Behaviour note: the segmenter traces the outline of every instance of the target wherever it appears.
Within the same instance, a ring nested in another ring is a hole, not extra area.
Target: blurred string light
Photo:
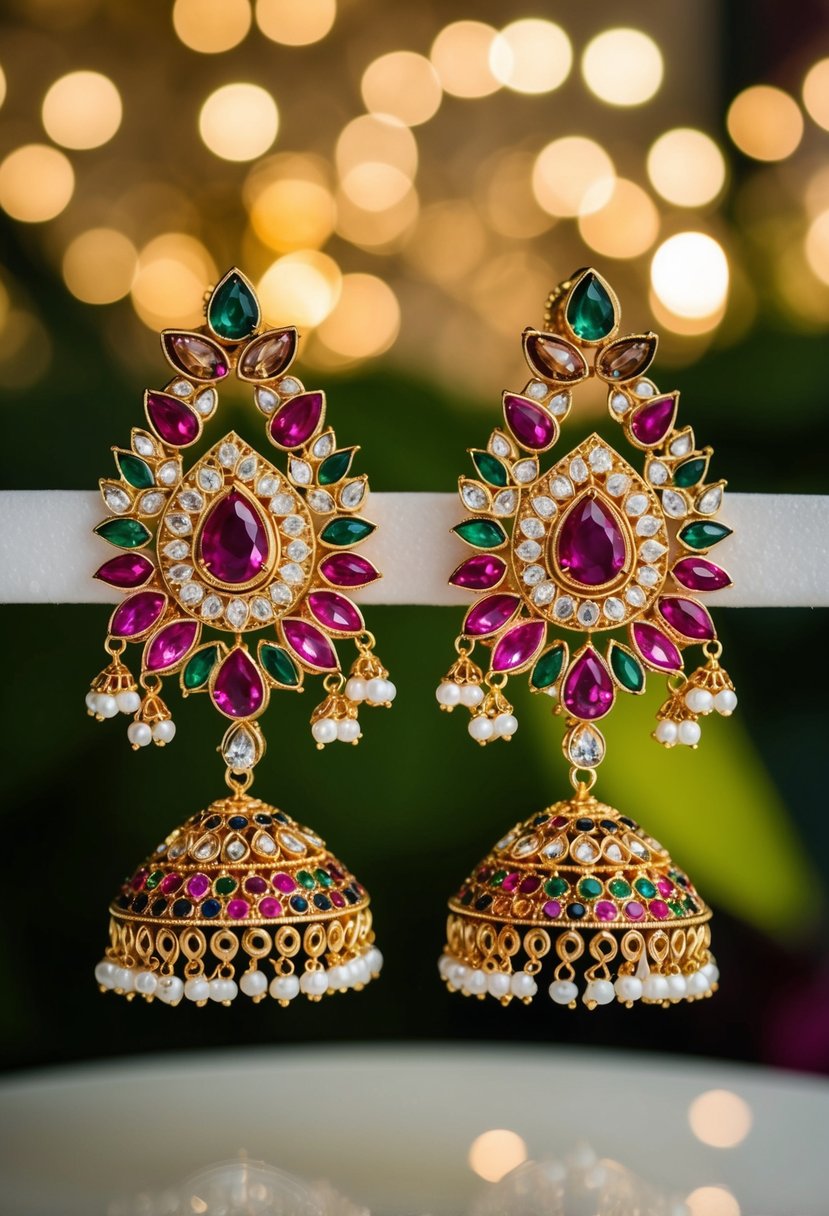
[[[732,102],[727,113],[726,124],[731,139],[744,154],[756,160],[772,162],[787,158],[796,150],[802,138],[804,126],[801,111],[792,97],[780,88],[766,85],[756,85],[743,90]]]
[[[283,253],[301,249],[320,248],[332,234],[336,220],[336,209],[333,196],[325,183],[298,174],[264,182],[254,195],[250,204],[250,220],[252,228],[262,243],[274,251]]]
[[[99,147],[113,138],[120,126],[122,118],[122,104],[120,94],[114,83],[106,75],[91,71],[75,71],[60,78],[47,90],[42,107],[42,122],[47,133],[54,142],[70,149],[83,150]]]
[[[823,283],[829,285],[829,208],[819,213],[812,221],[807,231],[804,248],[806,257],[809,267],[816,277]]]
[[[384,255],[397,252],[404,247],[417,222],[420,208],[417,192],[412,188],[398,202],[379,211],[362,208],[341,190],[337,197],[337,232],[341,237],[357,247]]]
[[[805,108],[814,122],[824,129],[829,130],[829,58],[816,62],[805,76],[802,88],[802,95]]]
[[[654,40],[644,32],[628,28],[618,28],[604,31],[592,39],[585,49],[581,63],[582,75],[589,89],[601,100],[611,105],[623,107],[640,105],[650,100],[658,91],[662,83],[664,68],[662,53]]]
[[[491,65],[491,54],[498,32],[491,26],[478,21],[464,20],[449,24],[441,30],[432,44],[430,58],[445,92],[457,97],[470,99],[488,96],[498,90],[502,83],[495,74]]]
[[[183,233],[165,233],[151,240],[140,252],[131,288],[132,305],[142,322],[154,331],[172,325],[183,327],[203,324],[203,305],[205,285],[215,281],[216,268],[208,251],[199,240]]]
[[[68,204],[73,194],[75,177],[71,163],[62,152],[47,145],[29,144],[14,150],[0,164],[0,205],[13,219],[31,223],[48,221],[60,214]]]
[[[512,90],[527,94],[541,94],[553,91],[562,85],[570,73],[573,57],[570,40],[564,30],[553,22],[536,18],[528,18],[513,22],[500,31],[492,41],[489,52],[489,65],[496,80]]]
[[[129,294],[138,262],[137,250],[127,236],[112,228],[95,228],[80,234],[71,241],[63,257],[62,269],[64,280],[70,292],[85,303],[100,305],[113,303]]]
[[[718,1089],[704,1092],[696,1097],[689,1106],[688,1117],[691,1130],[698,1140],[709,1146],[724,1149],[733,1148],[744,1141],[750,1132],[753,1121],[751,1107],[741,1096],[729,1090]]]
[[[481,1178],[490,1182],[498,1182],[508,1173],[527,1160],[527,1147],[523,1139],[516,1133],[508,1129],[491,1129],[478,1136],[471,1144],[468,1155],[468,1161],[471,1169]]]
[[[676,128],[660,136],[650,148],[647,159],[648,176],[656,191],[667,201],[677,206],[700,207],[712,202],[720,193],[725,183],[726,169],[724,157],[714,140],[701,131],[691,128]]]
[[[172,19],[175,32],[183,44],[192,50],[205,54],[214,54],[227,51],[238,45],[247,35],[251,25],[252,17],[249,0],[175,0],[172,12]]]
[[[658,319],[676,332],[688,334],[703,333],[715,327],[722,317],[727,299],[729,283],[729,268],[725,252],[715,239],[702,232],[681,232],[670,237],[658,247],[651,261],[650,275],[654,298],[664,307],[658,313]]]
[[[331,313],[339,298],[342,285],[342,276],[339,266],[331,257],[316,250],[306,250],[287,254],[272,264],[257,283],[257,290],[265,319],[275,325],[293,324],[300,327],[315,328]]]
[[[583,240],[591,249],[605,257],[624,259],[634,258],[643,254],[652,246],[658,235],[660,221],[659,212],[648,194],[633,181],[617,177],[614,181],[611,196],[603,206],[580,216],[578,221],[579,231]]]
[[[272,145],[277,135],[279,119],[276,103],[266,89],[252,83],[240,82],[225,85],[215,90],[203,103],[199,116],[199,131],[203,141],[210,151],[222,159],[239,162],[253,160],[263,155]]]
[[[685,1203],[690,1216],[741,1216],[741,1209],[738,1202],[731,1192],[722,1187],[716,1186],[698,1187],[686,1197]]]
[[[317,42],[329,33],[336,19],[336,0],[257,0],[255,14],[258,27],[267,38],[285,45],[302,46]]]
[[[400,307],[395,293],[385,281],[372,274],[346,274],[342,279],[339,302],[317,330],[317,337],[324,349],[340,361],[355,361],[382,354],[392,346],[398,336],[400,325]]]
[[[596,142],[581,136],[567,136],[552,141],[538,154],[533,169],[532,184],[535,197],[542,208],[553,216],[574,217],[603,207],[611,200],[615,179],[614,166],[607,152]]]
[[[366,211],[383,211],[399,203],[411,189],[418,164],[418,150],[414,136],[404,123],[390,116],[368,114],[354,119],[343,129],[336,146],[336,163],[343,191],[351,201]]]
[[[436,70],[428,59],[421,55],[407,51],[394,51],[376,58],[366,69],[361,80],[361,92],[367,110],[392,117],[409,126],[418,125],[427,121],[437,112],[442,100],[442,89]]]

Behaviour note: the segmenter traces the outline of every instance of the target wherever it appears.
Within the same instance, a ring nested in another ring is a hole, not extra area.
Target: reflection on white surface
[[[507,1129],[491,1129],[478,1136],[471,1144],[468,1158],[471,1169],[483,1179],[490,1182],[497,1182],[527,1159],[527,1147],[523,1139],[516,1133]]]
[[[691,1216],[741,1216],[741,1207],[730,1191],[721,1187],[711,1186],[698,1188],[687,1196],[686,1203]]]
[[[701,1094],[691,1102],[688,1113],[689,1122],[694,1135],[703,1143],[715,1148],[732,1148],[743,1142],[750,1132],[752,1124],[752,1112],[748,1103],[734,1092],[723,1089],[714,1089]]]

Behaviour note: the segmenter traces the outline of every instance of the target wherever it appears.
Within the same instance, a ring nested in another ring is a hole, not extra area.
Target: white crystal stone
[[[603,603],[603,611],[608,620],[619,621],[625,616],[625,610],[622,601],[615,597],[610,597]]]
[[[604,745],[599,733],[587,726],[582,726],[574,731],[568,742],[568,757],[573,765],[580,767],[593,767],[602,761],[605,751]]]
[[[537,514],[543,518],[548,519],[554,515],[557,509],[553,500],[546,496],[538,496],[532,499],[532,505]]]
[[[697,509],[701,514],[708,515],[714,514],[719,510],[722,500],[723,494],[721,486],[716,486],[707,490],[699,496],[696,502]]]
[[[262,387],[257,387],[254,391],[255,402],[260,411],[266,415],[272,414],[279,402],[278,396],[270,388]]]
[[[566,849],[565,843],[561,838],[557,838],[543,847],[541,851],[544,856],[553,859],[561,856],[565,853]]]
[[[258,465],[258,461],[255,456],[251,455],[242,460],[238,467],[237,474],[242,481],[248,481],[252,480],[256,473]]]
[[[282,578],[286,583],[296,585],[300,584],[304,579],[304,574],[300,565],[290,562],[282,566],[279,572]]]
[[[107,506],[114,512],[119,514],[128,510],[131,505],[131,500],[127,493],[117,486],[107,486],[104,490],[104,498]]]
[[[628,475],[621,473],[616,473],[607,478],[606,485],[607,492],[614,497],[621,497],[627,490],[630,484],[630,479]]]
[[[360,504],[364,497],[366,489],[366,483],[361,480],[356,480],[347,484],[342,490],[340,494],[340,501],[343,507],[350,510],[356,509]]]
[[[671,441],[669,449],[672,456],[679,457],[688,454],[692,449],[694,440],[692,431],[688,430],[678,435]]]
[[[267,498],[273,495],[277,492],[279,485],[279,479],[270,474],[266,474],[260,477],[256,485],[256,492],[259,496]]]
[[[535,586],[541,582],[545,577],[545,571],[543,567],[538,565],[533,565],[526,567],[522,575],[523,582],[528,586]]]
[[[202,604],[201,613],[205,619],[214,619],[221,615],[223,607],[222,599],[215,595],[208,595]]]
[[[550,483],[550,491],[554,498],[561,499],[565,499],[569,497],[573,494],[573,487],[571,481],[567,477],[559,475],[553,478]]]
[[[647,562],[653,562],[661,556],[667,551],[667,547],[659,542],[654,540],[647,540],[639,547],[639,555],[641,559]]]
[[[625,597],[628,603],[634,607],[642,607],[646,601],[646,596],[640,587],[632,586],[625,592]]]
[[[634,389],[634,391],[638,397],[652,397],[656,392],[656,387],[650,380],[643,378],[638,381]]]
[[[642,493],[634,493],[629,495],[625,502],[625,511],[629,516],[634,517],[642,514],[646,509],[649,503],[647,496]]]
[[[570,392],[562,392],[555,395],[548,404],[548,409],[554,416],[559,417],[563,416],[569,408],[571,400]]]
[[[192,384],[185,380],[177,380],[172,384],[171,389],[173,394],[180,397],[186,397],[190,396],[193,390]]]
[[[570,463],[569,469],[570,475],[574,483],[580,484],[587,480],[589,475],[587,466],[584,460],[580,457],[576,457]]]
[[[524,561],[534,561],[541,555],[541,546],[535,541],[531,540],[527,540],[520,543],[516,549],[516,553],[519,558]]]
[[[597,473],[604,473],[609,472],[612,467],[612,459],[611,454],[606,447],[595,447],[590,452],[588,458],[589,463],[592,470]]]
[[[288,535],[294,537],[298,536],[305,530],[306,526],[305,520],[301,516],[295,515],[290,515],[285,517],[282,523],[282,530]]]
[[[239,629],[245,624],[248,618],[249,610],[246,602],[238,598],[230,600],[225,611],[225,616],[230,625],[234,628]]]
[[[610,393],[609,401],[611,410],[618,416],[622,416],[629,410],[631,403],[628,397],[622,391],[616,390]]]
[[[327,491],[321,490],[313,490],[309,492],[307,499],[309,505],[315,512],[323,514],[332,512],[335,508],[335,504],[333,498]]]
[[[219,463],[224,467],[230,469],[234,469],[239,457],[239,449],[234,443],[228,442],[222,444],[219,449],[218,456]]]
[[[163,554],[175,561],[179,561],[188,556],[189,552],[189,545],[186,541],[176,540],[168,543],[163,550]]]
[[[654,587],[658,582],[660,577],[657,569],[652,566],[647,565],[639,568],[637,572],[637,580],[643,587]]]
[[[544,535],[545,529],[543,524],[539,520],[529,517],[521,521],[520,528],[523,535],[530,539],[537,539]]]
[[[543,582],[535,586],[531,596],[533,603],[540,607],[548,605],[552,600],[555,594],[556,588],[552,582]]]
[[[534,480],[538,474],[538,462],[534,459],[525,459],[516,463],[513,467],[513,473],[515,480],[521,484],[525,484]]]
[[[310,552],[310,547],[302,540],[298,539],[293,541],[287,546],[286,553],[290,560],[294,562],[303,562]]]
[[[281,606],[286,606],[291,603],[293,596],[291,589],[284,583],[280,582],[276,582],[271,586],[270,591],[271,598],[276,605]]]
[[[525,394],[526,396],[536,400],[543,400],[548,394],[550,390],[548,385],[541,381],[537,380],[533,380],[526,385]]]
[[[213,492],[219,489],[223,483],[222,475],[216,469],[209,466],[206,466],[199,469],[197,480],[200,487],[207,492]]]
[[[664,490],[662,498],[662,505],[666,514],[673,518],[683,518],[687,513],[688,508],[684,496],[677,492],[672,490]]]
[[[570,596],[560,596],[556,601],[554,608],[554,615],[560,620],[564,620],[568,619],[573,615],[574,609],[574,602]]]
[[[168,578],[173,582],[182,583],[187,581],[192,575],[193,571],[192,567],[186,564],[176,564],[169,569],[167,573]]]
[[[653,460],[647,465],[647,479],[654,485],[663,485],[668,479],[669,473],[667,468],[661,461]]]
[[[254,839],[253,844],[254,849],[261,854],[266,855],[270,855],[276,853],[276,842],[264,832],[260,832]]]
[[[179,476],[179,466],[176,461],[170,460],[162,464],[156,471],[156,478],[159,483],[166,486],[170,486],[176,482]]]
[[[180,589],[179,595],[182,602],[190,606],[200,603],[204,595],[204,589],[199,583],[192,581],[184,584]]]
[[[294,506],[294,500],[292,496],[286,493],[278,493],[271,498],[269,504],[270,512],[276,515],[286,515],[291,512]]]
[[[462,499],[466,507],[471,510],[481,510],[488,504],[488,498],[486,492],[479,487],[473,484],[468,483],[463,485],[461,492]]]
[[[299,380],[291,376],[285,376],[277,382],[277,387],[282,395],[289,395],[297,393],[302,389],[302,385]]]
[[[597,604],[591,601],[586,601],[580,605],[577,614],[577,619],[582,626],[589,628],[596,624],[599,618],[599,608]]]
[[[493,506],[495,514],[504,516],[512,514],[515,510],[517,505],[517,493],[513,490],[503,490],[496,495]]]
[[[312,449],[312,453],[316,459],[323,459],[329,455],[333,449],[334,445],[334,433],[329,431],[320,436],[315,442]]]
[[[653,536],[660,530],[661,524],[660,520],[654,516],[650,515],[644,515],[638,519],[635,530],[637,535],[645,537],[649,537]]]
[[[610,843],[605,850],[605,854],[607,858],[613,861],[623,861],[623,856],[621,848],[616,843]]]
[[[296,484],[305,485],[311,484],[312,476],[311,466],[305,461],[294,458],[290,460],[289,468],[291,477]]]
[[[154,515],[160,511],[165,502],[164,495],[156,491],[150,491],[142,496],[139,503],[139,510],[146,515]]]
[[[178,502],[185,510],[192,511],[200,511],[204,504],[204,500],[201,494],[197,491],[193,489],[188,489],[181,492],[178,496]]]
[[[256,762],[258,749],[254,737],[244,726],[238,726],[228,734],[222,747],[222,757],[229,768],[235,772],[242,772],[253,767]]]
[[[133,447],[136,453],[142,456],[154,456],[156,450],[155,445],[149,437],[143,434],[135,434],[133,441]]]
[[[213,388],[205,388],[196,396],[194,404],[197,411],[201,416],[206,417],[212,413],[217,403],[217,395]]]
[[[598,856],[598,851],[596,847],[592,842],[585,840],[580,843],[576,848],[574,852],[576,859],[582,862],[587,863],[595,861]]]
[[[264,621],[270,620],[273,614],[271,604],[263,597],[256,597],[252,600],[251,607],[251,613],[257,620]]]
[[[491,453],[501,458],[508,457],[511,452],[510,444],[502,434],[495,432],[492,436],[489,443],[489,449]]]
[[[166,523],[168,528],[176,535],[182,536],[191,534],[192,528],[192,523],[188,515],[174,513],[166,516]]]
[[[233,861],[237,861],[244,857],[247,851],[247,847],[243,841],[239,839],[231,839],[226,846],[226,852],[228,857]]]

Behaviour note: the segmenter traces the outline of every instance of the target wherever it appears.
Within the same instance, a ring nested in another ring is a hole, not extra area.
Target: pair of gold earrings
[[[171,743],[176,729],[162,694],[164,679],[176,676],[183,696],[204,692],[228,723],[220,747],[228,793],[176,829],[124,883],[110,908],[110,945],[95,971],[100,988],[168,1003],[274,999],[280,1003],[364,986],[380,972],[367,892],[315,833],[248,792],[266,743],[259,724],[273,691],[302,691],[306,678],[321,675],[325,695],[310,717],[317,746],[360,739],[359,708],[391,705],[396,692],[351,592],[381,577],[357,548],[376,528],[362,514],[368,479],[352,471],[356,447],[339,445],[326,416],[326,397],[288,373],[298,347],[295,328],[265,330],[251,282],[233,268],[208,296],[205,325],[197,331],[163,331],[160,340],[174,379],[144,395],[146,426],[132,429],[129,447],[114,448],[115,474],[100,484],[110,516],[94,530],[121,552],[102,563],[95,577],[127,594],[108,620],[106,667],[93,681],[85,704],[98,720],[128,714],[132,748]],[[503,393],[502,419],[484,447],[471,449],[472,475],[459,480],[466,517],[453,529],[471,550],[449,581],[477,595],[454,645],[458,656],[436,691],[441,710],[469,709],[469,733],[481,746],[512,736],[518,724],[505,692],[510,676],[527,672],[531,692],[549,696],[565,727],[563,746],[574,794],[511,828],[449,901],[448,941],[438,967],[451,991],[530,1002],[546,966],[548,994],[556,1004],[668,1003],[710,995],[719,977],[710,949],[709,909],[658,841],[591,793],[606,744],[598,724],[621,694],[644,692],[647,671],[668,675],[668,692],[653,735],[663,746],[698,745],[701,715],[732,712],[737,702],[710,615],[695,595],[729,585],[727,573],[705,555],[731,531],[717,520],[725,482],[708,480],[710,453],[678,419],[678,392],[662,393],[647,375],[658,341],[652,333],[618,337],[620,306],[607,282],[587,268],[550,293],[543,330],[526,329],[522,345],[532,376],[520,391]],[[641,474],[595,433],[542,470],[541,457],[556,446],[577,386],[592,376],[606,384],[609,417],[645,460]],[[218,387],[232,372],[251,388],[273,452],[269,459],[231,431],[188,467],[182,457],[218,409]],[[143,644],[137,681],[123,658],[129,643]],[[702,666],[684,675],[683,650],[699,644]],[[342,649],[356,647],[347,675]]]

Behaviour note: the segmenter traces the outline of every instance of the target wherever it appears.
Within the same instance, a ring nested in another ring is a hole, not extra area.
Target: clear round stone
[[[519,558],[524,561],[534,561],[541,555],[541,547],[535,540],[525,540],[518,545],[516,549],[516,553]]]
[[[251,607],[251,613],[257,620],[266,621],[270,620],[272,616],[272,608],[268,600],[263,597],[256,597],[252,600]]]
[[[590,452],[588,458],[589,463],[592,470],[597,473],[607,473],[612,467],[612,458],[610,452],[605,447],[595,447]]]
[[[227,856],[233,861],[237,861],[244,857],[247,851],[247,848],[243,841],[237,839],[229,842],[226,847]]]
[[[653,562],[668,551],[666,546],[657,541],[651,539],[644,542],[639,549],[639,555],[641,559],[647,562]]]
[[[570,497],[573,493],[573,487],[568,477],[557,476],[550,482],[550,491],[554,498],[563,499]]]
[[[512,490],[503,490],[496,495],[493,506],[495,514],[504,516],[512,514],[515,511],[518,501],[516,492]]]
[[[310,552],[310,547],[303,541],[298,539],[291,542],[287,547],[286,553],[292,562],[303,562]]]
[[[580,624],[585,627],[591,627],[596,624],[599,618],[599,607],[595,602],[587,601],[580,605],[577,614],[577,618]]]
[[[667,490],[663,492],[662,503],[663,508],[666,514],[673,518],[683,518],[687,513],[687,504],[683,496],[675,491],[671,490]]]
[[[222,756],[228,768],[235,772],[242,772],[253,767],[256,763],[257,753],[257,748],[255,740],[247,729],[241,726],[231,731],[222,748]]]
[[[630,484],[630,479],[628,475],[621,473],[615,473],[608,477],[606,483],[607,492],[614,497],[621,497],[627,490]]]
[[[270,499],[269,506],[271,513],[278,515],[286,515],[292,511],[294,504],[294,500],[291,495],[284,493],[277,493]]]
[[[333,433],[329,431],[320,436],[313,445],[312,452],[315,458],[321,460],[328,456],[333,450],[335,441]]]
[[[267,416],[273,413],[279,402],[279,396],[269,388],[263,387],[257,387],[254,392],[255,402],[260,411]]]
[[[627,589],[625,594],[625,598],[630,605],[634,607],[642,607],[646,601],[646,596],[640,587],[632,586]]]
[[[298,536],[304,531],[306,526],[305,521],[301,516],[295,515],[289,515],[282,521],[282,530],[288,535],[294,537]]]
[[[156,478],[159,483],[166,486],[172,486],[178,479],[179,475],[179,467],[177,462],[172,460],[164,463],[157,469]]]
[[[656,392],[656,387],[650,380],[643,378],[638,381],[634,390],[637,396],[644,398],[653,396]]]
[[[281,394],[286,395],[296,394],[302,389],[302,385],[299,380],[291,376],[285,376],[278,381],[277,386]]]
[[[174,582],[181,583],[185,582],[192,576],[193,572],[192,567],[186,564],[176,564],[169,569],[167,573],[170,580]]]
[[[570,596],[560,596],[556,601],[554,607],[554,615],[560,620],[564,620],[568,619],[573,615],[574,609],[574,602]]]
[[[309,485],[312,479],[312,473],[311,466],[305,461],[297,459],[291,459],[289,467],[292,480],[296,483],[302,485]]]
[[[553,500],[546,496],[538,496],[532,499],[532,505],[537,514],[543,518],[548,519],[552,517],[556,511],[556,506]]]
[[[301,583],[304,579],[304,574],[301,567],[297,563],[289,562],[282,566],[279,572],[281,576],[286,583],[296,585]]]
[[[204,595],[204,589],[199,583],[192,581],[186,583],[180,588],[179,595],[182,602],[190,606],[200,603]]]
[[[625,502],[625,510],[628,515],[634,517],[642,514],[649,505],[649,501],[646,495],[642,493],[635,493],[628,496]]]
[[[213,492],[219,489],[223,483],[222,475],[214,468],[206,466],[199,470],[197,479],[200,487],[207,492]]]
[[[256,457],[252,455],[243,459],[238,467],[237,474],[242,481],[248,481],[252,480],[256,473],[258,465],[258,461]]]
[[[589,475],[587,466],[584,460],[580,457],[576,457],[571,462],[569,468],[570,475],[574,483],[580,484],[587,480]]]
[[[672,440],[669,450],[672,456],[679,457],[687,455],[692,450],[693,444],[693,435],[691,431],[686,431],[677,436]]]
[[[555,594],[555,585],[550,581],[539,583],[534,589],[531,597],[534,604],[541,607],[548,605],[552,600]]]
[[[545,529],[544,525],[538,520],[532,517],[528,517],[521,521],[520,530],[524,536],[530,539],[537,539],[544,535]]]
[[[290,588],[284,583],[280,582],[275,582],[270,589],[270,596],[274,603],[283,607],[289,605],[293,598],[293,594]]]
[[[631,403],[628,396],[617,390],[610,393],[610,409],[618,416],[622,416],[629,410]]]
[[[225,611],[225,616],[230,625],[237,629],[242,627],[247,621],[249,612],[247,603],[240,599],[234,599],[229,602]]]
[[[234,444],[229,442],[221,445],[218,454],[219,463],[224,467],[230,469],[234,469],[239,457],[239,448]]]
[[[723,495],[721,487],[717,486],[706,491],[698,498],[696,503],[697,509],[701,514],[707,515],[714,514],[719,508],[721,504]]]
[[[314,490],[309,492],[307,499],[309,505],[315,512],[324,514],[332,512],[335,508],[335,504],[333,498],[327,491],[319,490]]]
[[[660,461],[654,460],[649,463],[647,467],[647,477],[650,483],[654,485],[662,485],[668,480],[669,472],[666,466]]]
[[[122,513],[128,510],[131,505],[131,500],[127,494],[118,487],[112,486],[107,486],[104,491],[104,498],[107,506],[115,513]]]
[[[604,601],[603,610],[604,614],[610,621],[619,621],[625,616],[625,609],[621,600],[615,597],[610,597]]]
[[[164,495],[156,491],[151,491],[142,496],[139,503],[139,508],[141,512],[147,515],[155,515],[163,507],[165,500]]]
[[[201,610],[202,616],[206,619],[214,619],[221,615],[223,607],[222,599],[215,595],[208,595],[204,600]]]
[[[357,508],[362,501],[365,493],[366,485],[365,481],[357,480],[346,485],[340,493],[340,503],[347,509],[352,510]]]
[[[141,434],[136,434],[133,439],[133,447],[136,453],[145,457],[155,455],[155,445],[148,435]]]
[[[508,457],[512,451],[509,443],[504,436],[495,431],[490,440],[489,449],[491,453],[501,458]]]
[[[192,524],[188,515],[174,513],[167,516],[166,521],[167,527],[176,535],[182,536],[191,534],[192,528]]]
[[[181,492],[178,497],[179,504],[185,509],[189,511],[200,511],[204,504],[204,500],[201,494],[197,491],[193,489],[188,489]]]
[[[206,417],[212,413],[217,403],[217,396],[214,388],[205,388],[196,397],[194,403],[196,410],[201,416]]]
[[[554,416],[559,417],[563,416],[568,410],[570,405],[571,397],[568,392],[562,392],[555,395],[548,404],[548,409]]]
[[[172,393],[179,397],[186,397],[190,396],[193,390],[192,384],[185,380],[177,380],[172,384],[171,389]]]
[[[643,587],[653,587],[658,583],[660,575],[657,569],[650,565],[646,565],[639,568],[637,572],[637,580]]]
[[[538,474],[538,464],[536,460],[532,459],[526,459],[520,461],[513,466],[513,473],[515,480],[521,484],[525,484],[534,480]]]
[[[266,474],[258,479],[256,486],[256,493],[262,497],[269,497],[273,495],[277,492],[279,484],[278,478],[270,474]]]
[[[163,550],[164,555],[175,561],[179,561],[187,557],[190,551],[188,542],[177,540],[168,543]]]
[[[523,582],[529,586],[535,586],[541,582],[545,577],[545,572],[544,568],[538,565],[530,565],[524,571],[522,575]]]
[[[604,757],[605,750],[599,733],[586,725],[575,729],[568,742],[568,757],[573,765],[580,767],[593,767],[601,762]]]
[[[660,530],[661,524],[660,520],[654,516],[650,515],[644,515],[637,520],[635,531],[637,535],[645,537],[650,537],[656,534]]]
[[[549,386],[543,382],[538,380],[532,380],[527,386],[525,390],[525,395],[535,400],[543,400],[549,393]]]

